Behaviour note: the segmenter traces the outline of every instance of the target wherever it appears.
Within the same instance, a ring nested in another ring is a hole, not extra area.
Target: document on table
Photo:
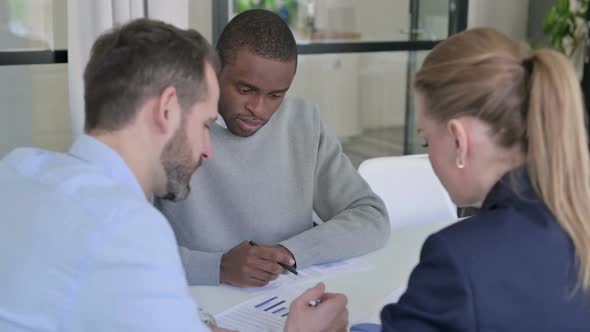
[[[407,287],[403,286],[396,289],[386,297],[382,304],[382,306],[386,306],[384,305],[392,303],[397,303],[399,299],[403,294],[405,292],[406,288]]]
[[[306,283],[317,280],[321,280],[334,275],[355,272],[366,271],[372,268],[370,264],[362,260],[355,258],[344,260],[334,262],[310,266],[306,268],[298,270],[298,276],[291,273],[280,276],[275,280],[265,286],[261,287],[239,288],[227,285],[223,285],[223,287],[228,287],[251,293],[259,292],[260,293],[283,288],[285,286],[292,287],[304,283]]]
[[[406,290],[406,286],[402,286],[394,290],[377,306],[373,312],[375,313],[370,317],[369,322],[380,322],[380,313],[384,306],[391,303],[397,303],[400,298]]]
[[[218,326],[225,328],[238,330],[241,332],[266,332],[283,331],[284,326],[287,319],[291,302],[302,292],[305,287],[297,287],[288,291],[278,292],[271,292],[267,294],[245,302],[226,310],[215,316]]]

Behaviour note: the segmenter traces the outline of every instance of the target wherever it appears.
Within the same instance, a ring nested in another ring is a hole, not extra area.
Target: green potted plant
[[[552,7],[545,18],[544,25],[544,32],[550,37],[550,46],[560,51],[570,58],[576,70],[579,79],[582,80],[583,68],[587,56],[588,40],[588,24],[587,17],[589,0],[558,0],[556,4]]]

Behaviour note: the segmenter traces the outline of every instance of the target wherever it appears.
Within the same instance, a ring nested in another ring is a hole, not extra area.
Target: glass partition
[[[258,8],[270,10],[281,16],[289,25],[294,33],[299,44],[337,42],[377,42],[418,40],[423,41],[433,41],[445,39],[448,35],[449,27],[449,0],[421,0],[418,7],[413,0],[376,0],[364,1],[342,0],[234,0],[229,2],[229,19],[241,12],[249,9]],[[419,13],[419,19],[416,27],[411,28],[411,13],[415,8]],[[412,33],[416,33],[416,38],[412,38]]]
[[[0,0],[0,51],[4,52],[9,51],[23,51],[64,49],[67,48],[67,23],[61,20],[66,18],[67,7],[66,0],[31,0],[27,1],[17,0]]]

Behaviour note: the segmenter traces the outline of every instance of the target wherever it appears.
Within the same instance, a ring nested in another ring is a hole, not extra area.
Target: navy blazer
[[[520,169],[508,173],[495,185],[486,198],[479,213],[471,218],[456,223],[429,237],[424,243],[419,263],[411,274],[407,289],[397,304],[386,305],[381,314],[383,331],[411,332],[416,331],[446,331],[453,332],[472,331],[555,332],[578,331],[590,332],[590,292],[585,292],[576,287],[578,271],[572,242],[548,209],[535,193],[524,170]]]

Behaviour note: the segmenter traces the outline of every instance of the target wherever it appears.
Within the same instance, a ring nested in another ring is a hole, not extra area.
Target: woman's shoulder
[[[484,210],[469,218],[459,221],[430,236],[437,242],[445,246],[448,253],[456,260],[468,267],[476,267],[481,264],[488,264],[492,262],[510,260],[514,255],[514,251],[533,256],[538,255],[539,243],[553,243],[561,247],[558,243],[567,246],[567,237],[559,225],[542,205],[530,205],[525,207],[519,206],[511,206],[490,210]]]

